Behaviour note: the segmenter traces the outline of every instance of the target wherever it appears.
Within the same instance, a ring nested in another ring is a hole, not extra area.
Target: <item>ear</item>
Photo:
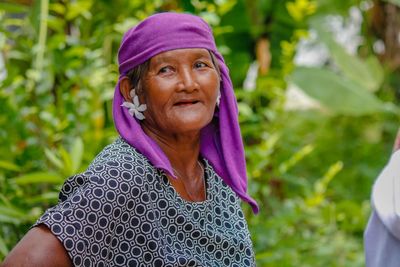
[[[126,102],[127,101],[132,102],[132,100],[130,96],[130,91],[132,90],[132,86],[130,81],[128,77],[126,76],[125,76],[121,79],[120,83],[119,88],[120,86],[120,91]]]

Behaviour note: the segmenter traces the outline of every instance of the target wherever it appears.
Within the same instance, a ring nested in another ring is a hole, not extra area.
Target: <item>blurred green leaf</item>
[[[84,152],[83,147],[83,143],[81,138],[77,137],[78,138],[75,138],[70,154],[71,165],[71,169],[72,173],[76,173],[78,170],[81,164],[83,153]]]
[[[90,18],[91,15],[89,11],[93,3],[89,0],[85,1],[81,0],[77,0],[79,1],[69,2],[67,9],[66,19],[69,20],[75,19],[77,16],[82,15],[86,17],[86,18]]]
[[[6,256],[7,255],[9,251],[7,247],[6,243],[2,237],[0,235],[0,253],[4,256]]]
[[[280,173],[283,174],[287,172],[290,168],[294,166],[300,161],[314,150],[314,147],[311,145],[307,145],[303,147],[299,150],[300,151],[295,152],[288,160],[281,163],[278,168]]]
[[[4,169],[14,171],[20,171],[20,167],[11,162],[2,160],[0,160],[0,169]]]
[[[21,4],[14,3],[10,3],[0,2],[0,10],[3,10],[12,13],[19,13],[26,12],[28,9],[29,8]]]
[[[29,200],[31,203],[37,203],[37,204],[49,202],[56,203],[58,199],[59,195],[59,193],[57,192],[46,192],[48,193],[44,193],[38,196],[31,197]]]
[[[58,175],[58,174],[47,172],[34,172],[36,173],[31,173],[13,178],[9,179],[19,185],[36,184],[48,183],[53,184],[59,184],[61,183],[65,180]]]
[[[56,167],[61,170],[64,168],[64,164],[63,163],[53,152],[46,148],[45,150],[45,154],[48,160]]]
[[[72,167],[72,161],[73,155],[71,155],[62,147],[60,147],[59,150],[63,163],[64,167],[63,171],[64,171],[66,175],[70,175],[73,174]]]
[[[375,55],[371,55],[365,60],[365,64],[369,67],[367,67],[370,75],[376,80],[376,85],[375,90],[372,89],[373,87],[374,86],[370,86],[371,89],[375,92],[375,91],[379,90],[384,80],[384,76],[385,76],[383,67],[382,66],[378,59]]]
[[[329,70],[321,68],[298,67],[292,74],[289,79],[291,81],[304,91],[306,94],[315,99],[334,113],[350,115],[359,115],[372,114],[378,112],[383,112],[385,108],[382,102],[372,94],[365,90],[358,84]]]
[[[343,169],[343,162],[339,161],[331,165],[327,171],[322,178],[315,183],[314,188],[315,192],[318,194],[324,194],[328,186],[328,185],[331,181],[337,174],[339,172]]]
[[[346,76],[350,79],[360,84],[361,86],[369,91],[374,92],[378,90],[382,83],[384,77],[382,68],[373,55],[370,56],[368,63],[365,62],[356,56],[351,55],[339,44],[333,40],[332,36],[328,33],[320,29],[318,33],[320,38],[323,40],[329,49],[332,57],[344,76]]]
[[[26,217],[26,213],[14,207],[11,207],[0,205],[0,222],[7,223],[17,223],[17,224],[23,221]]]
[[[337,1],[329,0],[316,0],[317,5],[318,7],[317,11],[317,15],[324,15],[339,14],[344,16],[348,15],[349,8],[356,6],[361,2],[358,0]]]

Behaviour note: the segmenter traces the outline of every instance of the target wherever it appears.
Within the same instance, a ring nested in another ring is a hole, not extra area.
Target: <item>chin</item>
[[[188,132],[198,132],[208,125],[210,122],[212,118],[213,117],[208,118],[204,118],[204,115],[202,118],[194,120],[178,120],[180,121],[176,127],[175,126],[176,132],[183,132],[181,133]]]

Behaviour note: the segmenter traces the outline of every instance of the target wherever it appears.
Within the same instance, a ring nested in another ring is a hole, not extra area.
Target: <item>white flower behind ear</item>
[[[128,108],[129,110],[130,115],[135,117],[139,120],[141,120],[145,119],[145,117],[142,112],[143,112],[147,109],[147,105],[145,104],[140,104],[138,96],[135,94],[135,90],[133,88],[130,92],[130,96],[132,97],[134,103],[125,101],[121,106]]]

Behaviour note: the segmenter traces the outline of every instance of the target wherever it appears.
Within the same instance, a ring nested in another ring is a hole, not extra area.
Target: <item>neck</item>
[[[189,201],[202,201],[206,199],[206,186],[204,176],[204,170],[198,161],[200,146],[200,131],[182,134],[172,134],[168,135],[166,131],[162,131],[149,127],[143,122],[142,127],[145,133],[153,139],[161,148],[168,158],[174,170],[175,175],[179,177],[176,180],[169,177],[169,181],[179,195],[183,198]]]
[[[190,177],[193,172],[198,168],[197,163],[199,155],[200,147],[200,131],[193,132],[180,134],[166,134],[162,131],[157,130],[152,128],[145,124],[142,124],[142,127],[145,133],[153,139],[160,147],[169,159],[172,166],[186,177]],[[179,178],[184,179],[184,176]]]

